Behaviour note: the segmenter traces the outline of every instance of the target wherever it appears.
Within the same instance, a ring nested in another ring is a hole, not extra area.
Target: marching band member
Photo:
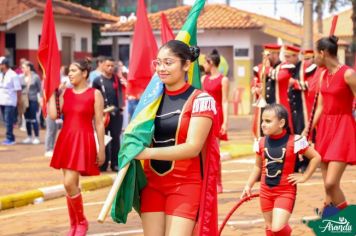
[[[290,217],[292,213],[296,197],[296,184],[306,182],[315,170],[320,162],[320,156],[313,148],[309,146],[306,138],[298,135],[293,135],[288,133],[288,112],[281,104],[272,104],[266,106],[262,115],[262,129],[265,137],[261,138],[254,148],[256,152],[256,162],[253,170],[242,193],[241,198],[251,195],[251,190],[254,184],[261,178],[260,195],[260,203],[266,226],[266,236],[286,236],[291,235],[292,230],[288,223]],[[310,159],[310,163],[306,171],[302,174],[294,173],[296,161],[296,154],[302,154]]]

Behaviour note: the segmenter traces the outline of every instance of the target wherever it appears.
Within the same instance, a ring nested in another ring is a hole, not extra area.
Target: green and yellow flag
[[[130,162],[129,168],[117,195],[111,210],[111,215],[113,220],[118,223],[126,223],[128,213],[134,208],[139,214],[140,210],[140,192],[147,182],[140,161],[133,159],[146,147],[150,146],[154,130],[154,122],[157,111],[161,101],[164,89],[163,84],[156,73],[154,74],[149,84],[145,90],[135,111],[131,121],[123,134],[122,145],[118,157],[120,170]],[[205,4],[205,0],[196,0],[189,14],[185,23],[176,38],[191,46],[197,44],[197,20],[199,15]],[[197,88],[201,87],[198,63],[196,61],[191,67],[188,73],[188,82]]]

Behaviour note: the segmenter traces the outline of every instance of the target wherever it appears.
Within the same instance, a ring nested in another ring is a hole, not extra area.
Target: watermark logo
[[[327,232],[325,231],[332,233],[352,233],[352,226],[349,221],[345,218],[340,216],[338,221],[327,219],[322,220],[322,225],[319,226],[319,230],[320,229],[322,233]]]
[[[355,236],[356,234],[356,205],[350,205],[345,209],[330,217],[320,219],[312,220],[305,222],[314,232],[318,236]]]

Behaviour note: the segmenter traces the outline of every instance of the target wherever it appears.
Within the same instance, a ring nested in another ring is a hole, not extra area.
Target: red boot
[[[291,227],[287,224],[283,227],[283,228],[278,231],[274,231],[273,234],[275,236],[290,236],[292,231]]]
[[[71,198],[71,202],[73,206],[76,215],[77,221],[76,229],[75,233],[75,236],[85,236],[88,230],[88,222],[85,217],[84,214],[83,206],[83,202],[81,193],[79,193],[79,194]]]
[[[66,197],[67,201],[68,213],[69,213],[70,221],[70,225],[71,227],[68,233],[67,232],[67,236],[75,236],[76,227],[77,223],[75,212],[71,202],[71,198],[67,195]]]
[[[217,178],[217,193],[222,193],[223,191],[222,183],[221,170],[221,161],[219,161],[218,173]]]

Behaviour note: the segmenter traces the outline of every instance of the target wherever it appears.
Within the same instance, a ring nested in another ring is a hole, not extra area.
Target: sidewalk
[[[46,200],[64,196],[65,192],[62,184],[62,175],[61,171],[50,168],[49,165],[50,159],[44,158],[44,148],[43,139],[45,132],[41,131],[40,137],[42,141],[40,145],[28,145],[20,144],[21,140],[26,137],[26,133],[15,128],[15,133],[18,144],[11,146],[0,146],[0,179],[2,180],[0,184],[0,210],[23,206],[29,204],[45,201]],[[252,138],[250,132],[250,124],[251,116],[246,116],[236,117],[232,116],[230,119],[229,136],[229,141],[221,143],[221,152],[228,152],[232,158],[236,158],[252,154]],[[81,184],[82,191],[91,191],[112,185],[116,173],[112,172],[107,172],[102,175],[97,177],[81,177]],[[4,139],[5,128],[0,126],[0,140]]]

